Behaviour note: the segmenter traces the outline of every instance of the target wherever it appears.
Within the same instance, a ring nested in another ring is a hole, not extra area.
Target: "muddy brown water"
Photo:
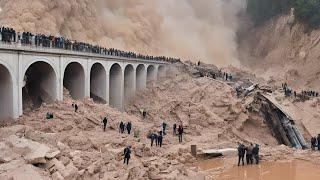
[[[288,162],[264,162],[258,165],[247,165],[239,167],[235,165],[228,169],[226,169],[220,174],[216,175],[214,179],[225,180],[320,180],[320,166],[307,161],[299,160],[296,160]],[[214,159],[202,161],[197,164],[200,169],[204,170],[208,170],[222,168],[224,164],[223,159]]]

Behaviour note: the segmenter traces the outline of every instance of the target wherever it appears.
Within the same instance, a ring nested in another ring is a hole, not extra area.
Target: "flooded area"
[[[205,160],[198,164],[199,168],[204,171],[216,169],[215,174],[213,179],[226,180],[276,180],[280,179],[285,180],[320,180],[320,165],[313,164],[307,161],[300,160],[296,160],[289,162],[264,162],[258,165],[251,165],[239,166],[239,167],[235,165],[230,168],[223,167],[224,165],[224,159],[217,159]],[[216,171],[222,171],[224,169],[222,173]]]
[[[223,167],[224,163],[224,160],[221,158],[214,158],[216,159],[212,159],[204,160],[196,164],[196,166],[197,166],[202,170],[204,171],[214,169]]]

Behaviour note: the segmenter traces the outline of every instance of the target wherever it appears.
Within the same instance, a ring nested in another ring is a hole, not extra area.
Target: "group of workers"
[[[286,84],[288,83],[282,83],[282,88],[286,97],[290,97],[290,96],[294,95],[294,97],[300,97],[304,99],[306,98],[304,97],[318,97],[319,95],[320,94],[316,91],[312,90],[302,90],[301,93],[296,92],[298,91],[293,91],[292,88],[291,88]]]
[[[79,108],[79,106],[75,103],[73,103],[72,106],[73,107],[75,112],[77,112]]]
[[[148,136],[148,137],[151,141],[151,147],[153,146],[154,142],[156,142],[156,146],[162,147],[162,145],[163,139],[166,134],[167,123],[164,122],[161,124],[162,130],[157,133],[155,132],[151,132]],[[179,142],[180,143],[182,142],[183,138],[183,134],[184,132],[182,123],[177,129],[177,125],[175,122],[173,125],[173,135],[176,136],[178,135]],[[178,134],[177,133],[178,131]]]
[[[153,147],[155,141],[155,145],[158,147],[162,147],[163,141],[164,136],[166,135],[166,131],[168,126],[167,123],[163,122],[161,125],[161,130],[157,132],[159,133],[154,133],[154,132],[149,134],[148,137],[151,141],[151,147]],[[173,134],[174,136],[178,135],[179,142],[181,143],[183,138],[182,137],[184,132],[182,124],[177,127],[177,124],[173,124]],[[126,125],[125,123],[121,121],[119,124],[119,133],[124,133],[125,129],[127,130],[128,134],[130,134],[132,127],[132,123],[130,122],[129,121]],[[131,146],[129,146],[124,149],[124,164],[128,164],[129,162],[131,151]],[[108,122],[108,118],[106,117],[105,116],[102,120],[103,127],[103,131],[106,131],[107,124]]]
[[[319,133],[317,137],[312,137],[311,140],[311,146],[312,150],[316,150],[316,147],[319,152],[320,150],[320,135]]]
[[[259,164],[259,145],[257,144],[254,146],[251,142],[250,145],[246,146],[244,144],[240,143],[239,142],[238,149],[238,166],[240,166],[241,161],[243,166],[244,164],[244,157],[246,157],[246,163],[249,165],[254,163],[254,159],[256,164]]]
[[[5,43],[19,43],[23,45],[31,45],[38,47],[55,48],[68,50],[81,52],[92,53],[103,55],[109,55],[130,58],[136,58],[140,59],[156,61],[177,62],[182,61],[178,58],[175,58],[162,56],[158,56],[144,55],[132,52],[128,52],[112,48],[108,48],[102,47],[98,45],[94,45],[87,43],[69,40],[69,39],[64,37],[40,34],[34,34],[30,32],[22,32],[24,33],[16,32],[13,28],[3,27],[0,30],[1,41]]]
[[[131,134],[132,127],[132,123],[131,122],[125,123],[121,121],[119,125],[119,133],[123,134],[126,129],[127,131],[128,132],[126,133]]]

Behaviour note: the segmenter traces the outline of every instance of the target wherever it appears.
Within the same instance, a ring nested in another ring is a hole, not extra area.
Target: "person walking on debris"
[[[146,113],[145,109],[141,108],[143,109],[140,109],[140,111],[144,120],[146,117]]]
[[[105,132],[108,120],[107,117],[104,117],[103,122],[102,120],[103,124],[103,128],[104,132]]]
[[[154,137],[156,144],[156,146],[159,146],[158,137],[159,136],[155,133],[154,132]]]
[[[320,134],[318,134],[317,141],[318,150],[320,151]]]
[[[78,106],[77,104],[74,105],[75,111],[76,112],[77,112],[79,107]]]
[[[162,146],[163,137],[162,134],[163,134],[162,131],[160,131],[158,137],[157,136],[158,142],[158,144],[161,148]]]
[[[167,125],[164,121],[162,124],[162,129],[163,135],[166,135],[166,129]]]
[[[247,164],[253,164],[252,154],[253,148],[253,144],[251,143],[248,147],[244,148],[246,149],[246,158]]]
[[[156,141],[156,147],[157,145],[157,135],[154,133],[153,132],[150,136],[151,142],[151,148],[153,145],[154,141]]]
[[[260,145],[256,144],[252,151],[253,158],[255,159],[256,164],[259,164],[259,146]]]
[[[147,113],[144,109],[143,111],[143,119],[145,119],[147,115]]]
[[[54,118],[53,113],[47,112],[46,117],[46,119],[53,119]]]
[[[175,123],[173,126],[173,135],[176,135],[177,128],[177,124]]]
[[[129,135],[131,132],[132,127],[132,123],[130,122],[128,122],[126,128]]]
[[[317,143],[317,139],[314,137],[312,137],[311,140],[311,149],[314,150],[315,150],[317,144],[315,143]]]
[[[178,130],[179,140],[180,144],[182,141],[182,137],[183,133],[184,129],[183,131],[183,126],[181,125],[179,125]]]
[[[124,151],[124,164],[127,164],[128,165],[130,157],[131,151],[131,146],[129,146],[125,148]]]
[[[119,131],[122,135],[124,132],[124,123],[121,121],[119,125]]]
[[[240,98],[241,94],[241,87],[239,86],[237,86],[236,89],[237,98]]]
[[[238,148],[238,166],[240,166],[240,161],[242,161],[242,165],[244,165],[244,161],[245,151],[245,146],[243,144],[239,143]]]

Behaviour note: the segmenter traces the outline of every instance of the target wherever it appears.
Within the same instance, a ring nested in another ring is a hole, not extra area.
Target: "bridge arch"
[[[154,65],[149,65],[147,69],[147,82],[153,81],[156,80],[157,73],[156,75],[156,69]]]
[[[116,108],[122,109],[122,96],[123,92],[122,87],[123,74],[121,66],[117,63],[115,63],[111,66],[109,74],[110,75],[109,84],[109,105]]]
[[[146,83],[147,79],[146,76],[146,72],[145,65],[143,64],[139,64],[136,69],[136,90],[138,91],[142,90],[146,88]]]
[[[23,73],[22,95],[23,107],[24,109],[29,108],[39,108],[43,102],[50,103],[57,99],[57,77],[56,72],[53,66],[49,63],[44,60],[42,60],[31,63]]]
[[[101,63],[96,63],[92,65],[90,73],[90,98],[91,98],[96,102],[104,103],[105,104],[107,100],[107,78],[106,71],[104,67]]]
[[[134,95],[135,91],[135,82],[134,73],[134,69],[133,65],[129,64],[125,67],[124,74],[124,102],[127,104]]]
[[[158,78],[160,78],[167,76],[166,75],[166,69],[164,65],[159,65],[158,68],[158,76],[157,74]]]
[[[83,67],[80,63],[76,62],[70,62],[65,68],[63,76],[63,86],[68,90],[70,94],[73,99],[83,99],[85,96],[85,72]]]
[[[13,79],[9,69],[6,66],[2,64],[0,64],[0,120],[6,118],[11,118],[14,116],[13,99]]]

